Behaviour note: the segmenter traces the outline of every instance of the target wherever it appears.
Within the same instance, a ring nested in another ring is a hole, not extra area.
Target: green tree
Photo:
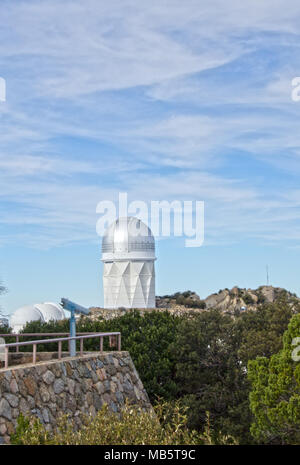
[[[252,389],[250,395],[250,406],[255,418],[251,428],[251,432],[255,438],[264,443],[283,444],[300,444],[300,363],[299,358],[300,347],[296,348],[293,344],[294,338],[298,338],[297,346],[300,346],[299,340],[300,334],[300,315],[296,314],[291,320],[288,326],[288,330],[284,333],[283,342],[283,347],[277,354],[273,355],[268,359],[267,357],[259,357],[252,361],[249,361],[249,371],[248,375],[252,385]]]
[[[240,331],[240,346],[238,350],[239,357],[246,368],[249,360],[254,359],[259,356],[269,357],[279,351],[282,347],[282,337],[288,326],[290,320],[294,314],[300,312],[300,307],[299,303],[291,306],[284,295],[279,300],[273,303],[260,305],[257,310],[253,310],[245,312],[239,315],[236,321],[238,330]]]
[[[238,357],[239,337],[240,333],[236,331],[236,326],[234,321],[230,316],[224,315],[218,310],[210,310],[210,311],[194,314],[193,318],[183,318],[178,328],[178,333],[173,346],[173,351],[176,362],[176,369],[175,380],[179,390],[178,395],[182,400],[183,405],[188,406],[188,423],[190,427],[202,431],[205,426],[206,413],[209,412],[211,424],[215,432],[215,441],[219,434],[226,434],[235,437],[239,442],[246,443],[252,441],[248,431],[251,418],[248,403],[248,383],[245,372],[242,368]]]

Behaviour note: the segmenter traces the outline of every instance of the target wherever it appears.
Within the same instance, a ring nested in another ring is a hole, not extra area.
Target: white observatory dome
[[[27,322],[34,321],[38,321],[45,322],[43,315],[40,310],[33,305],[28,305],[20,308],[15,311],[11,317],[10,321],[10,325],[12,328],[14,333],[17,333],[21,331],[26,324]]]
[[[14,333],[20,332],[26,324],[27,322],[34,321],[48,322],[52,320],[56,321],[63,320],[65,316],[63,309],[59,304],[48,302],[43,303],[24,306],[16,310],[11,317],[10,321],[10,325],[12,328]]]
[[[154,267],[155,255],[155,242],[154,237],[149,227],[140,220],[134,217],[121,217],[112,223],[107,230],[103,237],[102,244],[102,260],[104,263],[103,278],[104,296],[104,308],[117,308],[121,307],[130,308],[155,308],[155,271]]]
[[[58,304],[53,303],[49,302],[39,304],[35,304],[35,307],[39,309],[42,314],[46,323],[52,320],[57,321],[65,319],[65,315],[63,310],[61,306]]]
[[[123,259],[133,258],[140,259],[144,258],[149,259],[155,259],[155,240],[150,228],[139,219],[134,217],[121,217],[114,221],[109,227],[103,236],[102,245],[102,258],[105,259],[116,258]]]

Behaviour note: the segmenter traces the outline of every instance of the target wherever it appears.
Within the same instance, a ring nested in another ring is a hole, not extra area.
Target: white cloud
[[[135,199],[191,198],[205,200],[208,205],[208,228],[211,237],[256,237],[294,240],[298,235],[298,228],[291,234],[289,226],[298,219],[298,207],[295,203],[293,185],[288,186],[284,195],[248,176],[242,180],[237,172],[219,174],[233,153],[241,152],[288,174],[300,172],[299,107],[290,100],[290,81],[300,70],[299,37],[300,9],[296,0],[194,1],[169,0],[148,2],[113,0],[108,3],[93,0],[63,1],[18,1],[1,3],[0,70],[7,82],[7,102],[0,106],[0,197],[3,206],[1,220],[6,229],[1,238],[2,242],[18,240],[37,245],[66,243],[75,240],[94,240],[95,206],[100,200],[115,198],[119,190],[125,190]],[[90,142],[97,147],[90,153]],[[34,228],[34,238],[27,228]]]

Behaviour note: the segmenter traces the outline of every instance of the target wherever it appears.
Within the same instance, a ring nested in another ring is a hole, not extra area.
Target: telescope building
[[[108,228],[103,237],[102,244],[102,260],[104,264],[103,277],[104,299],[104,308],[115,309],[120,307],[131,308],[155,308],[155,270],[154,266],[155,256],[155,242],[154,237],[149,227],[140,220],[134,217],[122,217],[113,222]]]

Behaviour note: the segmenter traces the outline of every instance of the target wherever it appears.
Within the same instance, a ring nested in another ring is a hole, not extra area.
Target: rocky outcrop
[[[290,304],[294,305],[300,302],[300,300],[297,296],[282,288],[270,286],[261,286],[255,290],[242,288],[235,286],[231,290],[227,289],[221,290],[217,293],[210,295],[204,300],[207,309],[212,308],[217,308],[223,311],[232,312],[242,310],[256,310],[259,305],[265,303],[274,303],[282,297],[285,297]]]
[[[137,309],[143,315],[148,312],[155,311],[168,311],[176,316],[180,316],[213,308],[219,309],[223,312],[233,313],[237,311],[256,310],[259,305],[265,303],[272,303],[278,300],[281,296],[285,296],[290,305],[298,304],[300,300],[297,296],[282,288],[270,286],[262,286],[255,290],[242,288],[236,286],[231,289],[225,289],[221,290],[217,293],[212,294],[202,300],[196,293],[189,291],[161,297],[161,296],[156,297],[156,309]],[[122,316],[130,310],[124,308],[112,309],[106,309],[98,307],[92,307],[87,318],[96,319],[100,318],[107,320]]]
[[[282,288],[270,286],[261,286],[255,290],[243,288],[236,286],[231,289],[224,289],[210,295],[203,300],[195,293],[188,291],[181,293],[176,293],[170,296],[158,297],[156,301],[158,309],[167,309],[171,311],[181,308],[180,312],[183,313],[183,308],[189,308],[189,311],[201,311],[204,309],[217,308],[224,312],[234,313],[235,311],[256,310],[259,305],[265,303],[273,303],[284,295],[290,305],[294,305],[300,302],[300,300],[297,296]],[[177,305],[183,301],[185,305]]]
[[[50,432],[56,426],[57,418],[62,414],[69,414],[79,428],[84,414],[95,416],[97,411],[106,403],[111,411],[118,412],[127,398],[130,403],[137,404],[146,410],[152,408],[145,390],[128,352],[91,353],[80,357],[68,358],[58,361],[49,361],[41,362],[35,365],[23,365],[0,371],[0,443],[9,443],[10,436],[14,431],[19,413],[37,416]]]

